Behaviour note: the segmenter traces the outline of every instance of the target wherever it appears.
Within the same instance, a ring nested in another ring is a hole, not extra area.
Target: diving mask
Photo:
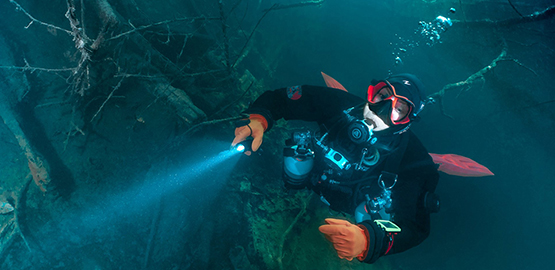
[[[400,125],[409,123],[411,121],[410,116],[415,106],[409,99],[396,93],[394,86],[387,81],[381,81],[374,86],[369,86],[368,91],[368,100],[370,109],[380,116],[387,116],[382,120],[389,122],[394,125]]]

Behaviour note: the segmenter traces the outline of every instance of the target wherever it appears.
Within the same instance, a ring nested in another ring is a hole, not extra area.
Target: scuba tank
[[[286,189],[302,189],[306,187],[310,173],[314,165],[314,151],[312,151],[312,135],[310,131],[304,132],[295,132],[290,139],[286,141],[286,145],[283,151],[283,171],[284,173],[283,178]]]

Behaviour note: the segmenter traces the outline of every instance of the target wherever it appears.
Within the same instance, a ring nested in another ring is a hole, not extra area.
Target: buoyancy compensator
[[[318,156],[318,160],[323,160],[328,166],[323,170],[327,171],[327,175],[340,176],[345,179],[355,171],[366,171],[369,167],[374,165],[379,161],[380,155],[378,149],[372,146],[377,140],[373,132],[372,127],[362,120],[350,115],[355,106],[344,111],[342,119],[339,119],[329,130],[325,130],[324,135],[319,136],[309,131],[293,133],[290,139],[287,140],[283,153],[284,159],[284,180],[286,188],[297,189],[301,189],[307,186],[307,182],[313,169],[316,156]]]

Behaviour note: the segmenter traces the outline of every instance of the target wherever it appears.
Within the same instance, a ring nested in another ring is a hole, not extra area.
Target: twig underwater
[[[46,23],[37,19],[24,9],[19,3],[14,0],[9,0],[12,4],[16,6],[16,11],[21,11],[32,21],[24,28],[27,29],[34,23],[37,23],[46,27],[50,27],[54,29],[59,30],[66,33],[71,36],[73,34],[72,31],[68,30],[52,24],[48,23]]]
[[[219,20],[222,18],[218,17],[210,17],[201,16],[197,17],[187,17],[161,21],[157,22],[147,25],[136,27],[133,24],[129,23],[129,24],[132,28],[132,29],[114,36],[106,39],[106,41],[109,41],[121,38],[127,35],[143,30],[154,27],[156,26],[169,24],[186,21],[191,23],[200,20]]]
[[[274,10],[287,9],[300,7],[311,6],[319,6],[325,2],[325,0],[313,0],[311,1],[303,1],[298,3],[284,4],[275,4],[272,8],[263,10],[265,11]]]
[[[508,0],[508,1],[510,5],[517,14],[522,18],[524,18],[524,17],[518,10],[514,5],[511,0]]]
[[[284,257],[283,250],[285,243],[286,238],[293,228],[297,223],[301,217],[305,214],[310,201],[314,193],[310,192],[309,194],[303,202],[303,204],[300,209],[298,213],[287,229],[284,232],[281,238],[278,246],[279,250],[278,251],[278,255],[276,259],[280,270],[283,269],[283,259]]]
[[[555,4],[546,8],[541,11],[535,12],[527,15],[523,15],[518,12],[520,16],[516,18],[512,18],[503,20],[496,20],[486,19],[471,21],[466,21],[451,20],[455,23],[464,23],[465,25],[480,26],[510,26],[518,24],[534,22],[546,20],[555,16]]]
[[[455,89],[459,89],[463,87],[467,90],[475,83],[479,81],[485,82],[485,75],[497,67],[498,63],[504,61],[509,61],[513,62],[522,67],[523,67],[538,76],[537,72],[525,66],[518,60],[507,56],[507,46],[505,42],[503,44],[503,48],[500,54],[487,65],[478,71],[472,74],[465,79],[461,81],[454,83],[446,84],[443,88],[436,92],[428,96],[428,100],[437,101],[439,104],[442,114],[452,119],[454,118],[445,112],[444,103],[444,99],[446,92],[451,91]]]

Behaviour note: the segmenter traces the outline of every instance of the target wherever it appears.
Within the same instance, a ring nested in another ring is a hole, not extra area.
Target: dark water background
[[[542,21],[501,26],[466,23],[482,19],[501,20],[520,17],[507,1],[399,1],[326,0],[322,5],[270,11],[261,21],[264,10],[275,3],[288,4],[296,1],[238,1],[222,1],[227,8],[236,4],[240,20],[229,21],[230,29],[242,28],[247,34],[260,22],[251,42],[258,53],[249,53],[237,69],[247,69],[268,89],[301,84],[323,85],[321,70],[336,79],[352,93],[363,97],[371,80],[385,78],[389,73],[410,72],[421,78],[430,95],[448,84],[462,81],[491,63],[506,46],[509,58],[519,61],[501,61],[496,68],[465,90],[459,88],[446,92],[443,105],[446,117],[438,104],[428,106],[422,113],[422,120],[411,127],[431,153],[453,153],[471,158],[495,172],[494,177],[466,178],[441,174],[438,192],[442,200],[441,212],[432,216],[432,234],[423,244],[406,252],[380,259],[385,262],[374,267],[340,263],[342,269],[554,269],[555,216],[555,114],[553,110],[555,95],[555,21],[553,16]],[[31,256],[21,241],[16,241],[11,252],[3,252],[0,263],[3,269],[189,269],[233,269],[229,254],[244,248],[252,265],[264,270],[264,264],[252,247],[251,231],[245,214],[260,208],[262,197],[276,194],[263,189],[280,185],[279,157],[282,135],[289,132],[285,126],[277,126],[265,138],[266,155],[261,157],[233,159],[203,172],[203,177],[196,176],[200,163],[226,148],[233,137],[233,125],[222,125],[196,134],[193,139],[183,141],[183,129],[173,111],[142,96],[137,81],[124,83],[122,87],[126,100],[107,103],[102,120],[94,127],[97,137],[73,139],[66,153],[63,144],[71,107],[25,110],[24,106],[47,103],[53,92],[66,95],[66,82],[55,76],[27,72],[32,89],[20,112],[34,119],[26,130],[40,144],[53,144],[41,148],[64,167],[55,167],[67,180],[63,186],[71,199],[45,197],[36,188],[29,191],[26,233],[31,248],[35,253]],[[35,66],[58,67],[75,65],[64,52],[75,53],[70,37],[61,38],[64,34],[48,35],[35,24],[26,33],[22,28],[30,22],[6,0],[1,6],[3,36],[15,61],[0,64],[23,66],[25,57]],[[192,14],[193,7],[211,16],[217,13],[217,1],[108,1],[117,11],[132,10],[135,2],[152,21],[134,23],[139,25]],[[1,187],[7,190],[13,175],[27,176],[26,162],[9,131],[2,126]],[[415,32],[419,21],[431,21],[438,15],[450,16],[456,23],[441,35],[441,42],[427,47]],[[65,1],[42,2],[20,1],[38,19],[65,26]],[[553,0],[511,0],[523,16],[555,5]],[[329,250],[294,260],[303,266],[326,262],[321,258],[335,259],[334,251]],[[399,47],[399,37],[422,44],[401,55],[404,64],[395,66],[394,53]],[[222,94],[229,89],[206,90],[204,96],[215,102],[202,107],[207,111],[216,112]],[[221,50],[221,46],[191,40],[191,55],[204,53],[206,49]],[[230,31],[232,49],[239,52],[245,40],[245,35]],[[161,37],[157,49],[169,55],[181,50],[181,44],[165,47]],[[103,100],[117,82],[106,80],[99,83]],[[197,180],[186,184],[174,182],[169,175],[186,174]],[[239,187],[248,177],[252,183],[254,199]],[[135,110],[145,110],[146,125],[135,123]],[[119,48],[122,62],[136,52]],[[145,245],[151,252],[151,264],[145,264]],[[244,98],[243,105],[256,97],[249,94]],[[2,72],[5,81],[16,73]],[[179,142],[168,152],[168,141]],[[458,10],[454,15],[447,12],[452,6]],[[90,33],[99,27],[90,22]],[[197,104],[207,101],[192,97]],[[154,44],[153,34],[145,33]],[[165,34],[166,27],[155,30]],[[176,63],[189,68],[184,61]],[[300,236],[302,227],[295,230]],[[319,238],[315,245],[323,245]]]

